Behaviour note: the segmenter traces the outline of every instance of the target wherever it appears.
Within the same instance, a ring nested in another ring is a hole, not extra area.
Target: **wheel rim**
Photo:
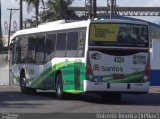
[[[58,98],[61,98],[62,95],[61,82],[60,76],[58,76],[57,79],[57,94]]]
[[[58,87],[57,92],[59,96],[61,95],[61,91],[60,84],[58,84]]]

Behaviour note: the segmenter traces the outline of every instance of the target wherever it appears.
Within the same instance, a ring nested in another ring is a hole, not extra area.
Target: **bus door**
[[[79,61],[75,61],[74,66],[74,82],[75,90],[80,90],[80,67],[81,63]]]

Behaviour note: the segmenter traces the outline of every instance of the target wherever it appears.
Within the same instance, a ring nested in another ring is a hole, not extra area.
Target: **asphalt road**
[[[50,92],[38,91],[37,93],[33,94],[24,94],[20,93],[20,91],[19,87],[13,86],[12,87],[8,86],[1,86],[0,89],[0,112],[17,113],[101,113],[105,112],[110,113],[132,113],[147,112],[151,113],[152,112],[160,112],[160,89],[158,88],[151,88],[150,93],[148,94],[138,95],[124,94],[122,97],[122,102],[118,103],[102,103],[99,97],[98,97],[94,95],[71,95],[71,97],[66,99],[67,100],[57,100],[54,92]]]

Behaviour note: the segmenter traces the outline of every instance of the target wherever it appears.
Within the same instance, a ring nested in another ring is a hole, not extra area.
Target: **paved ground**
[[[0,112],[3,114],[0,114],[0,118],[6,119],[6,113],[9,114],[17,114],[21,113],[22,114],[17,116],[24,119],[36,118],[39,119],[41,118],[46,119],[54,118],[53,117],[57,119],[75,119],[78,117],[82,119],[97,118],[97,114],[102,113],[133,113],[140,114],[138,113],[147,114],[147,116],[142,116],[146,118],[150,113],[155,113],[154,117],[160,117],[159,113],[160,111],[160,87],[151,87],[150,89],[150,93],[148,94],[139,95],[123,94],[122,97],[122,101],[119,103],[106,103],[108,102],[103,103],[101,102],[100,97],[93,95],[70,95],[70,97],[65,100],[57,100],[54,92],[50,92],[38,91],[37,93],[33,94],[24,94],[20,93],[20,91],[19,87],[15,86],[7,86],[9,83],[8,67],[0,67]],[[73,113],[70,115],[66,115],[66,113]],[[32,113],[33,114],[28,114],[28,113]]]
[[[122,112],[122,113],[126,112],[130,113],[131,112],[135,113],[144,112],[160,112],[160,90],[158,87],[154,88],[152,88],[149,94],[140,95],[136,95],[124,94],[122,97],[122,102],[120,103],[102,103],[99,97],[98,96],[90,95],[85,96],[79,95],[71,95],[71,97],[66,100],[57,100],[54,92],[45,92],[39,91],[38,93],[34,94],[24,94],[20,93],[19,88],[20,87],[12,86],[13,87],[7,86],[1,86],[0,89],[0,112],[5,112],[26,113],[95,113],[99,112],[100,113],[104,112],[113,113]]]

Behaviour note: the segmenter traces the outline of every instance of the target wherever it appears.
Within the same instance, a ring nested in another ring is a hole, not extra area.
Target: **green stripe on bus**
[[[40,76],[29,79],[29,83],[31,84],[30,86],[34,88],[40,87],[40,85],[43,85],[43,81],[45,81],[47,77],[55,73],[56,70],[61,70],[63,72],[64,76],[61,77],[66,77],[71,78],[72,76],[73,80],[67,79],[69,80],[64,80],[66,81],[70,84],[74,85],[74,74],[71,74],[73,73],[73,70],[75,66],[73,65],[76,63],[72,62],[68,62],[68,66],[67,67],[64,65],[64,61],[63,63],[56,64],[50,67],[40,74]],[[81,63],[80,72],[80,80],[85,79],[85,75],[84,72],[85,74],[84,68],[85,70],[84,66],[85,67],[83,63],[79,62]],[[69,67],[71,68],[66,68]],[[82,85],[82,80],[81,83]],[[72,73],[70,72],[72,71]],[[69,69],[71,70],[68,70]]]

